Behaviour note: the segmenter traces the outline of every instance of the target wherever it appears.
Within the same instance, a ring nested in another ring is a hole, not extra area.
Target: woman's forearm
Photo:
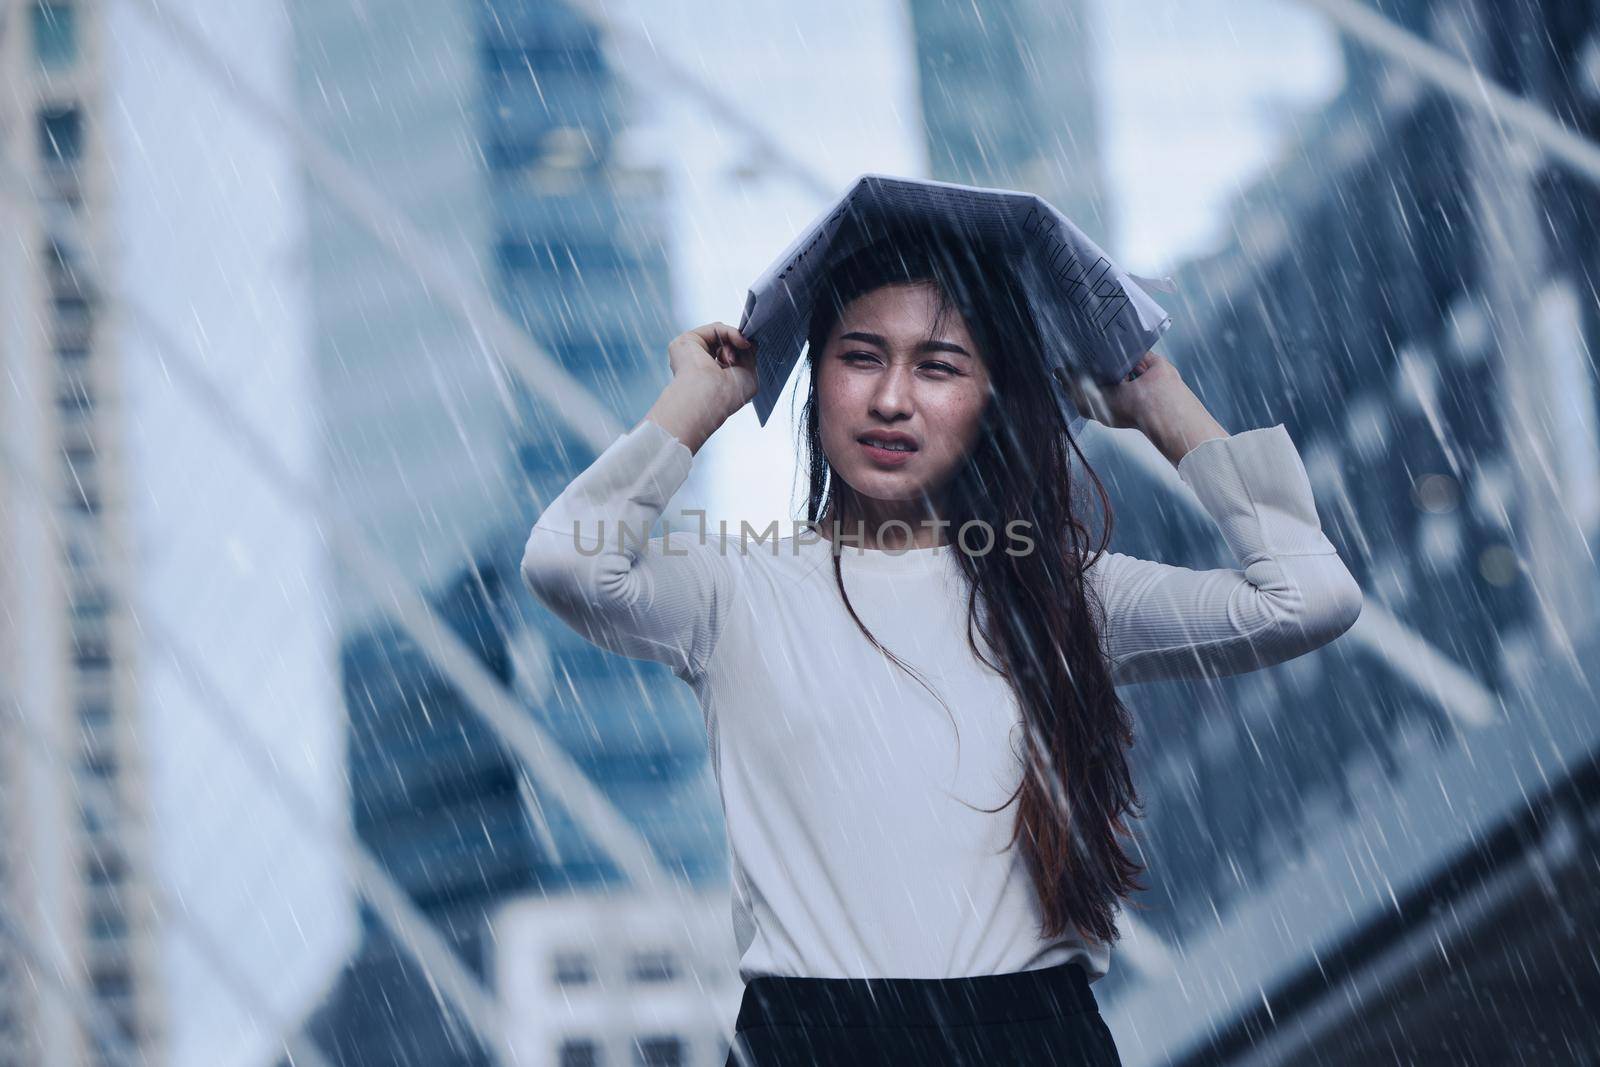
[[[1228,433],[1180,378],[1163,390],[1159,404],[1152,405],[1140,416],[1137,426],[1174,466],[1195,446],[1206,440],[1227,437]]]
[[[726,384],[713,375],[679,374],[669,382],[645,416],[674,435],[695,453],[729,416],[727,409],[732,402],[718,398],[720,393],[726,391]]]
[[[1120,383],[1100,387],[1100,400],[1080,389],[1073,399],[1080,411],[1118,428],[1138,428],[1176,466],[1188,452],[1203,441],[1230,436],[1190,389],[1175,365],[1155,351],[1148,351]]]

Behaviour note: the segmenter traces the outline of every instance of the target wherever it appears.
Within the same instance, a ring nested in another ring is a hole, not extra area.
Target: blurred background
[[[1327,531],[1368,593],[1358,626],[1316,654],[1237,679],[1132,686],[1145,881],[1096,995],[1128,1064],[1600,1063],[1597,901],[1600,446],[1593,339],[1600,330],[1600,9],[1558,0],[818,0],[5,0],[0,18],[0,1065],[721,1065],[739,1000],[722,821],[699,706],[666,668],[599,653],[532,601],[516,573],[528,527],[550,497],[643,414],[667,378],[666,343],[684,328],[737,316],[756,275],[860,173],[876,170],[1042,194],[1130,270],[1173,278],[1162,350],[1231,432],[1283,422],[1300,448]],[[1201,568],[1235,563],[1191,494],[1137,432],[1088,427],[1081,440],[1119,508],[1112,548]],[[760,526],[798,513],[792,392],[762,429],[748,407],[706,446],[677,504]]]

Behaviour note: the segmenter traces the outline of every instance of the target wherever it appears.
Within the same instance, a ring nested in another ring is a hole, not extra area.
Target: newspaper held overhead
[[[753,401],[761,425],[765,425],[803,350],[818,283],[827,269],[895,224],[932,220],[973,238],[998,243],[1017,272],[1050,362],[1106,385],[1117,383],[1171,326],[1171,318],[1138,283],[1172,291],[1171,279],[1139,280],[1116,267],[1100,248],[1048,202],[1031,193],[869,173],[855,179],[840,200],[818,215],[750,288],[738,330],[757,345],[758,389]],[[1075,433],[1083,421],[1062,390],[1061,401]]]

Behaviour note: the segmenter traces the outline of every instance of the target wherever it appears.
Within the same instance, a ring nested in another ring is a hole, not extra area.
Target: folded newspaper
[[[1045,200],[1031,193],[869,173],[857,177],[840,200],[817,216],[750,288],[738,330],[757,345],[758,390],[753,401],[761,425],[765,425],[804,348],[812,307],[825,271],[897,223],[925,221],[943,223],[983,241],[997,243],[1017,272],[1050,363],[1108,386],[1121,380],[1171,325],[1171,318],[1139,284],[1172,291],[1171,279],[1140,279],[1117,268],[1092,240]],[[1075,433],[1083,421],[1062,389],[1062,405]]]

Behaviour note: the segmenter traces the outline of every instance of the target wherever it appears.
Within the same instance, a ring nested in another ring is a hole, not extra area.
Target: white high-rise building
[[[608,895],[524,896],[504,904],[495,914],[493,976],[496,992],[507,1008],[507,1062],[563,1064],[641,1063],[717,1067],[727,1061],[732,1027],[742,996],[725,892],[686,889],[676,893],[622,892]]]
[[[241,108],[237,89],[198,62],[163,19],[180,20],[240,86],[279,102],[292,93],[286,17],[274,0],[162,3],[159,16],[142,4],[29,0],[5,6],[0,26],[0,329],[0,724],[0,1015],[0,1064],[258,1064],[271,1062],[330,981],[355,939],[355,915],[337,840],[316,828],[346,821],[334,629],[328,624],[328,562],[315,519],[270,480],[240,430],[260,435],[283,467],[304,479],[316,453],[300,187],[291,146]]]

